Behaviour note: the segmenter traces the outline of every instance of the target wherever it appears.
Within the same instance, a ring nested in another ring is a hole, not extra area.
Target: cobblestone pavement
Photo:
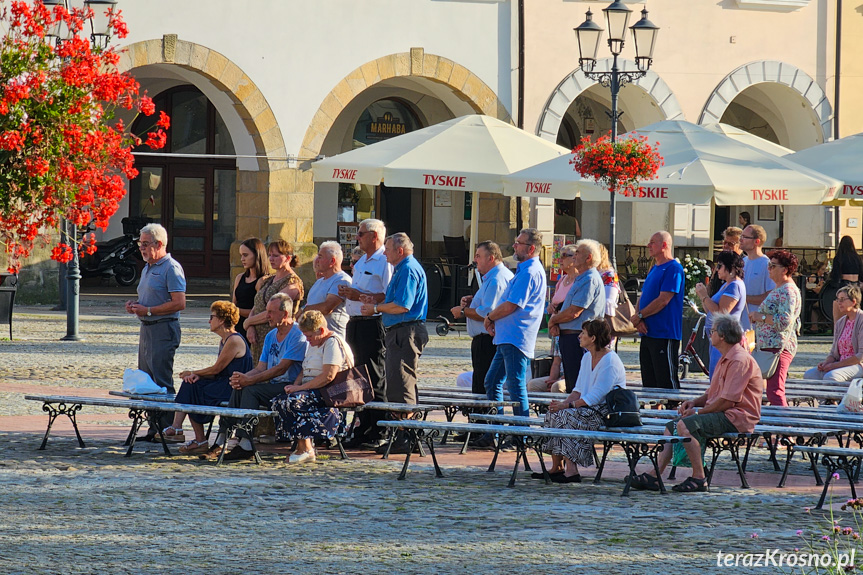
[[[794,531],[824,524],[824,514],[810,515],[803,510],[818,499],[804,465],[798,461],[790,490],[759,487],[743,491],[729,472],[709,493],[692,495],[639,493],[620,498],[622,471],[620,456],[602,484],[546,485],[521,477],[513,489],[506,488],[510,470],[502,463],[495,473],[485,473],[487,453],[464,459],[445,453],[444,478],[436,479],[425,460],[414,459],[406,482],[395,481],[402,457],[386,462],[375,458],[321,458],[313,465],[287,467],[283,453],[264,453],[265,465],[237,464],[220,467],[186,457],[168,458],[153,450],[124,459],[120,443],[129,421],[115,410],[86,409],[86,449],[77,449],[67,429],[53,436],[46,451],[36,451],[46,419],[39,405],[22,400],[22,390],[90,394],[119,388],[122,370],[136,363],[137,324],[118,308],[84,307],[80,330],[86,342],[57,342],[65,330],[64,317],[40,307],[18,309],[15,320],[15,341],[0,344],[0,573],[307,573],[437,573],[562,572],[637,574],[765,573],[774,569],[716,567],[717,552],[762,552],[773,547],[790,552],[802,544]],[[451,334],[445,337],[433,336],[420,365],[425,385],[452,385],[455,374],[469,366],[469,339]],[[175,371],[207,365],[215,358],[215,337],[206,332],[206,307],[192,307],[183,314],[183,343],[177,355]],[[819,360],[828,347],[826,341],[805,343],[791,370],[798,373]],[[767,476],[761,485],[775,484],[761,449],[754,455],[752,477]],[[637,367],[637,347],[623,342],[621,352],[625,365]],[[846,496],[847,487],[837,488],[837,500]]]

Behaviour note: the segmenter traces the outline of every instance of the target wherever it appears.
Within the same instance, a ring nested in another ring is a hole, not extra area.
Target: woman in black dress
[[[836,290],[849,285],[857,285],[863,272],[863,263],[857,252],[852,238],[846,235],[841,238],[834,257],[830,277],[830,283]],[[832,313],[832,320],[836,320],[843,314],[839,311],[839,307],[834,299]]]
[[[246,240],[239,246],[240,261],[244,271],[235,277],[232,290],[232,302],[239,308],[240,320],[236,330],[245,340],[247,337],[244,322],[251,312],[254,305],[254,298],[259,288],[260,282],[271,274],[269,263],[265,246],[261,240],[253,237]]]

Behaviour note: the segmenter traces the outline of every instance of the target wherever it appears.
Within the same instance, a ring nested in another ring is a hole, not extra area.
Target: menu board
[[[349,261],[350,253],[357,244],[358,223],[354,222],[338,222],[338,241],[341,246],[346,259]]]

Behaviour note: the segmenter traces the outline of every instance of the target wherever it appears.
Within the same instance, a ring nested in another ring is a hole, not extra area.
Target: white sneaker
[[[313,462],[317,459],[314,451],[308,451],[298,454],[291,454],[288,459],[288,463],[296,463]]]

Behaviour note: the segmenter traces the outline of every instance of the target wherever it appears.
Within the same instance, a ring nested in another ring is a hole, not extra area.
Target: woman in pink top
[[[835,324],[834,329],[834,342],[830,353],[825,360],[821,362],[815,367],[808,370],[804,375],[804,379],[814,379],[841,382],[863,377],[863,316],[860,312],[861,290],[855,285],[849,285],[839,289],[835,300],[841,314]]]

